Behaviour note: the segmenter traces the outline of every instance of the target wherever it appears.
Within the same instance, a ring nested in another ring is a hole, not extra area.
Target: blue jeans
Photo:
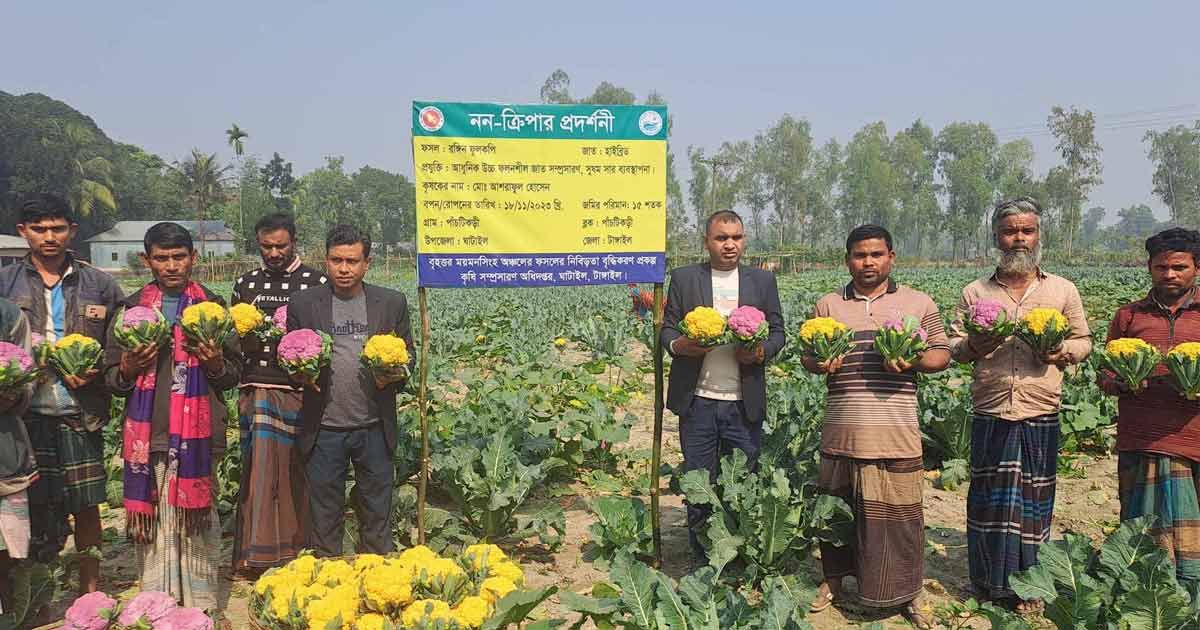
[[[378,554],[391,553],[394,543],[391,531],[392,494],[394,471],[391,453],[387,449],[382,426],[377,424],[370,427],[347,430],[320,428],[313,448],[305,465],[309,497],[309,545],[319,557],[339,556],[343,554],[343,526],[345,518],[345,485],[348,465],[353,464],[355,473],[355,487],[352,499],[359,515],[360,551]]]
[[[752,468],[756,465],[761,446],[762,424],[748,422],[742,401],[723,401],[694,396],[685,416],[679,419],[681,449],[683,453],[685,473],[694,470],[708,470],[711,483],[716,483],[719,471],[720,458],[730,455],[735,447],[741,450],[747,455],[748,465]],[[689,540],[696,563],[707,562],[707,555],[699,540],[698,534],[711,513],[710,506],[687,504],[687,520],[689,531]]]

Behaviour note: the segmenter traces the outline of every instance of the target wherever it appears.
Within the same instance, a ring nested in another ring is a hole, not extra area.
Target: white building
[[[143,240],[147,230],[160,221],[121,221],[108,231],[95,235],[86,241],[90,246],[91,260],[93,265],[101,269],[112,271],[125,269],[131,252],[135,255],[145,252]],[[201,252],[205,257],[223,257],[236,252],[236,235],[221,221],[203,221],[204,238],[202,251],[202,241],[199,229],[200,221],[173,221],[191,232],[196,250]]]
[[[19,260],[28,254],[29,250],[26,240],[19,236],[0,234],[0,266],[4,266],[10,264]]]

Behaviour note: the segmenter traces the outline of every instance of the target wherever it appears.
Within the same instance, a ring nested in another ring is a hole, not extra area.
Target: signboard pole
[[[659,504],[662,433],[664,401],[664,362],[662,352],[661,337],[663,302],[663,282],[654,284],[653,316],[654,332],[653,348],[654,370],[654,415],[653,438],[650,478],[650,495],[654,560],[654,568],[661,568],[662,559],[661,542],[661,528]]]
[[[426,540],[425,522],[424,517],[430,468],[428,426],[427,385],[429,356],[431,341],[431,329],[427,301],[426,287],[417,287],[421,325],[420,374],[419,378],[418,401],[419,420],[421,436],[421,448],[416,520],[418,533],[418,544],[425,544]]]

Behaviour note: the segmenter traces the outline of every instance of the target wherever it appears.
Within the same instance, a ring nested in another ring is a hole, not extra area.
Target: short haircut
[[[336,224],[329,232],[326,238],[326,249],[327,253],[333,246],[345,245],[362,244],[364,257],[370,257],[371,243],[370,237],[353,225],[343,224]]]
[[[717,222],[734,222],[745,225],[739,214],[731,210],[720,210],[710,215],[707,219],[705,225],[705,237],[709,234],[713,225]]]
[[[289,213],[278,212],[264,215],[255,223],[254,230],[255,235],[264,232],[273,232],[282,229],[287,231],[294,241],[296,234],[296,227],[294,217]]]
[[[1145,241],[1145,248],[1150,259],[1164,253],[1172,253],[1176,252],[1190,254],[1194,262],[1200,264],[1200,232],[1179,227],[1175,227],[1160,232],[1152,236]]]
[[[190,252],[194,251],[193,240],[190,232],[179,224],[171,222],[160,222],[148,229],[144,236],[144,248],[146,255],[150,254],[152,247],[156,246],[162,249],[186,248]]]
[[[845,245],[848,256],[851,252],[853,245],[862,241],[874,239],[880,239],[884,240],[889,252],[894,251],[893,244],[893,237],[887,229],[881,226],[873,224],[865,224],[857,227],[852,230],[847,237]]]
[[[1032,196],[1022,196],[1016,198],[1000,201],[995,207],[993,211],[991,225],[994,233],[1001,221],[1010,216],[1025,214],[1034,214],[1038,219],[1038,224],[1040,229],[1040,220],[1042,213],[1042,207]]]
[[[20,222],[24,224],[34,223],[46,219],[65,219],[69,225],[76,223],[70,204],[67,200],[60,196],[48,193],[39,193],[27,197],[22,203],[20,213]]]

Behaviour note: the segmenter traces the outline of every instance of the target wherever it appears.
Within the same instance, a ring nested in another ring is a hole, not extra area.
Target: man
[[[4,604],[12,604],[9,577],[13,567],[13,561],[27,557],[30,544],[30,519],[27,489],[36,481],[38,474],[34,451],[21,417],[30,399],[32,385],[0,391],[0,613],[4,608]],[[19,307],[7,300],[0,298],[0,341],[15,345],[30,352],[30,333],[27,320]]]
[[[309,500],[310,544],[318,556],[342,556],[346,469],[352,463],[355,471],[354,499],[358,507],[361,551],[382,554],[392,551],[392,493],[394,470],[392,459],[398,440],[396,397],[404,380],[379,380],[359,363],[365,342],[371,336],[391,333],[402,337],[410,350],[409,373],[415,360],[407,301],[401,293],[362,282],[370,266],[371,238],[351,225],[335,225],[327,235],[325,267],[330,282],[294,295],[288,311],[288,330],[312,329],[331,332],[334,342],[331,362],[314,382],[306,382],[301,413],[300,456],[304,458]]]
[[[674,359],[670,373],[666,407],[678,416],[685,471],[706,470],[715,483],[721,458],[737,448],[743,451],[752,467],[758,458],[766,409],[765,363],[773,358],[785,344],[784,323],[775,277],[768,272],[740,265],[746,242],[742,219],[733,211],[719,211],[706,220],[704,244],[710,261],[672,270],[660,341]],[[725,316],[743,304],[756,307],[766,315],[769,326],[768,339],[749,350],[737,343],[706,348],[684,335],[679,326],[685,315],[698,306],[713,307]],[[707,562],[707,556],[698,536],[710,512],[707,506],[687,505],[687,519],[694,566]]]
[[[62,376],[50,369],[38,384],[24,420],[38,460],[39,478],[29,490],[32,532],[31,555],[44,563],[57,556],[71,532],[68,515],[74,518],[74,543],[78,556],[80,593],[98,590],[100,560],[86,551],[99,549],[102,531],[98,505],[106,501],[106,473],[103,460],[103,428],[109,420],[110,396],[97,368],[79,376]],[[0,270],[0,295],[16,303],[25,313],[32,330],[49,343],[78,332],[105,344],[105,333],[124,294],[112,277],[77,259],[69,249],[78,229],[68,202],[56,195],[38,194],[23,202],[17,229],[31,250],[24,260]]]
[[[1028,196],[998,203],[990,221],[1000,257],[995,273],[964,287],[951,334],[951,354],[957,361],[974,363],[971,474],[967,511],[968,555],[971,580],[980,597],[1012,603],[1021,613],[1039,610],[1041,602],[1017,602],[1009,586],[1009,575],[1036,565],[1039,545],[1048,540],[1054,504],[1063,367],[1083,361],[1091,351],[1091,337],[1080,296],[1073,282],[1041,270],[1040,205]],[[1055,308],[1067,318],[1071,330],[1061,347],[1041,357],[1017,337],[999,338],[965,333],[962,323],[972,305],[983,299],[1001,302],[1010,318],[1022,319],[1032,308]]]
[[[127,399],[124,429],[124,496],[127,535],[134,541],[142,590],[167,592],[183,605],[218,614],[218,566],[221,550],[221,527],[215,507],[216,483],[214,471],[225,450],[226,410],[223,393],[238,386],[242,359],[235,334],[221,346],[207,342],[193,343],[184,336],[178,323],[188,306],[208,301],[225,306],[221,298],[190,278],[197,256],[190,233],[176,223],[158,223],[145,232],[143,261],[154,280],[124,301],[124,307],[144,306],[159,309],[172,326],[172,339],[161,347],[149,344],[133,349],[121,349],[110,330],[105,356],[106,380],[114,393]]]
[[[307,502],[302,464],[292,448],[300,427],[301,392],[278,366],[274,342],[263,342],[253,334],[241,340],[245,359],[239,403],[239,424],[242,454],[242,476],[234,537],[232,566],[234,572],[255,571],[282,565],[296,556],[306,543]],[[302,263],[295,250],[296,225],[290,214],[278,213],[263,216],[254,227],[264,266],[238,278],[233,289],[232,304],[247,303],[257,306],[269,318],[297,292],[328,282],[324,274]]]
[[[852,230],[846,240],[846,263],[852,279],[840,292],[825,295],[816,303],[813,316],[834,318],[854,331],[854,344],[848,354],[821,364],[806,356],[801,362],[811,373],[827,375],[828,394],[820,447],[819,492],[843,498],[854,512],[855,537],[847,546],[821,545],[824,579],[812,611],[823,610],[840,598],[842,577],[856,576],[861,604],[876,608],[905,606],[904,613],[917,628],[930,628],[930,621],[920,609],[919,595],[923,586],[924,531],[922,509],[923,471],[921,434],[918,422],[916,374],[942,371],[950,362],[949,344],[937,306],[928,295],[897,283],[889,277],[896,257],[890,232],[878,225],[863,225]],[[901,359],[886,362],[873,343],[877,331],[887,322],[912,316],[918,319],[927,336],[928,348],[911,363]]]
[[[1158,541],[1174,558],[1177,577],[1190,593],[1200,584],[1200,497],[1200,404],[1179,395],[1164,365],[1160,365],[1146,386],[1134,392],[1106,370],[1099,377],[1103,391],[1118,397],[1118,474],[1122,521],[1150,514],[1159,517],[1153,531]],[[1114,316],[1108,332],[1108,340],[1126,337],[1141,338],[1165,354],[1172,348],[1184,342],[1200,342],[1200,306],[1196,289],[1197,263],[1200,259],[1200,232],[1175,227],[1157,234],[1145,241],[1153,290],[1143,299],[1120,307]]]

